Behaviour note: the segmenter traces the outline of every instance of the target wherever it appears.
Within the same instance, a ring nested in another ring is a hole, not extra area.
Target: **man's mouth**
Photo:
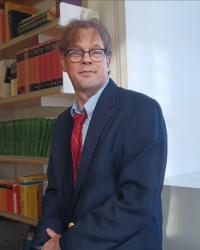
[[[95,71],[89,70],[84,70],[79,72],[80,74],[84,73],[88,74],[86,73],[95,73]]]
[[[83,76],[90,76],[95,74],[96,72],[95,71],[87,70],[82,70],[84,71],[80,71],[79,74]]]

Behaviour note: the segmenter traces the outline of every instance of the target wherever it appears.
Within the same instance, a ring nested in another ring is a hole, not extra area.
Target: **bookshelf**
[[[35,165],[44,165],[48,163],[48,158],[36,157],[30,157],[14,156],[0,156],[0,163],[12,163],[27,164],[27,166],[34,164]]]
[[[34,5],[42,0],[29,0],[28,3],[30,5]],[[25,0],[12,0],[12,2],[18,3],[27,4],[27,1]],[[0,0],[0,4],[3,4],[7,1],[9,0]]]
[[[19,216],[5,212],[0,212],[0,216],[8,219],[23,223],[27,224],[31,226],[36,226],[37,224],[37,220],[33,220],[22,216]]]
[[[29,47],[38,43],[39,41],[39,36],[42,35],[46,35],[54,37],[55,35],[58,39],[60,37],[62,33],[63,27],[59,25],[59,19],[57,19],[49,23],[47,23],[39,27],[34,29],[34,30],[17,37],[10,40],[6,43],[0,46],[0,58],[3,59],[14,58],[17,51]]]
[[[57,115],[73,103],[74,95],[64,84],[61,86],[53,87],[8,97],[0,98],[0,120],[9,120],[34,117],[41,117],[45,116],[49,117]],[[42,41],[41,37],[55,37],[58,39],[62,34],[64,25],[68,23],[70,18],[80,18],[83,12],[87,14],[87,9],[80,7],[66,4],[66,6],[64,6],[65,12],[61,11],[60,13],[60,17],[28,32],[22,35],[16,37],[3,44],[0,45],[0,56],[1,60],[15,58],[18,51],[37,45]],[[48,163],[48,158],[15,156],[10,156],[0,155],[0,176],[3,177],[14,179],[22,175],[42,173]],[[5,210],[0,211],[0,216],[8,219],[20,222],[25,223],[31,226],[36,226],[38,220],[29,219],[29,218],[10,213]],[[37,7],[42,4],[44,6],[56,1],[51,1],[47,0],[41,1],[37,0],[25,1],[18,1],[16,0],[11,2],[26,4]],[[6,0],[0,0],[0,4],[4,4]],[[93,10],[88,10],[88,15],[92,14]],[[94,16],[98,14],[98,12],[94,10]],[[65,78],[63,74],[63,82]],[[67,10],[68,15],[65,15]]]
[[[59,87],[54,87],[37,91],[27,93],[23,94],[0,99],[0,109],[16,109],[20,108],[36,106],[40,106],[45,105],[45,100],[48,100],[48,97],[51,98],[55,97],[56,101],[56,106],[61,106],[61,107],[66,104],[68,103],[70,105],[72,102],[74,98],[74,94],[70,93],[69,94],[65,93],[63,93],[62,87],[58,86]],[[65,98],[65,104],[61,101]]]

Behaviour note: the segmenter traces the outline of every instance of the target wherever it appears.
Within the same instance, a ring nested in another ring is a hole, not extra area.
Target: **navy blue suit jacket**
[[[72,164],[70,144],[73,122],[69,108],[58,117],[55,123],[51,154],[48,169],[49,184],[43,202],[43,208],[42,217],[38,225],[32,245],[37,245],[49,240],[45,229],[49,227],[61,234],[60,245],[62,250],[106,250],[110,249],[121,250],[162,250],[162,217],[161,194],[166,163],[167,147],[166,131],[165,124],[160,107],[156,101],[142,94],[117,87],[111,79],[100,97],[95,108],[88,130],[80,162],[76,186],[73,189],[72,180]],[[68,228],[68,222],[75,222],[75,226]]]

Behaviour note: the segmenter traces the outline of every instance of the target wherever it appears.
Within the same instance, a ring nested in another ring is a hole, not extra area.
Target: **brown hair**
[[[70,22],[65,28],[64,32],[60,40],[60,46],[59,48],[62,54],[68,49],[70,49],[70,47],[72,47],[78,34],[79,29],[86,29],[93,28],[100,36],[103,42],[105,50],[106,55],[110,56],[111,54],[112,56],[112,43],[110,35],[107,30],[105,26],[97,19],[93,18],[86,20],[81,20],[75,19]]]

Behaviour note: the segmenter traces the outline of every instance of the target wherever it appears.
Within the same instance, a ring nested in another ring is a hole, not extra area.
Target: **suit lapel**
[[[71,211],[73,211],[73,208],[78,197],[79,191],[80,193],[81,186],[87,173],[88,169],[90,165],[90,161],[95,151],[96,146],[104,128],[113,115],[115,111],[114,106],[115,108],[115,103],[117,86],[114,84],[112,80],[110,80],[108,84],[102,93],[96,105],[87,133],[81,158],[79,166],[77,180],[73,195],[71,207]]]

